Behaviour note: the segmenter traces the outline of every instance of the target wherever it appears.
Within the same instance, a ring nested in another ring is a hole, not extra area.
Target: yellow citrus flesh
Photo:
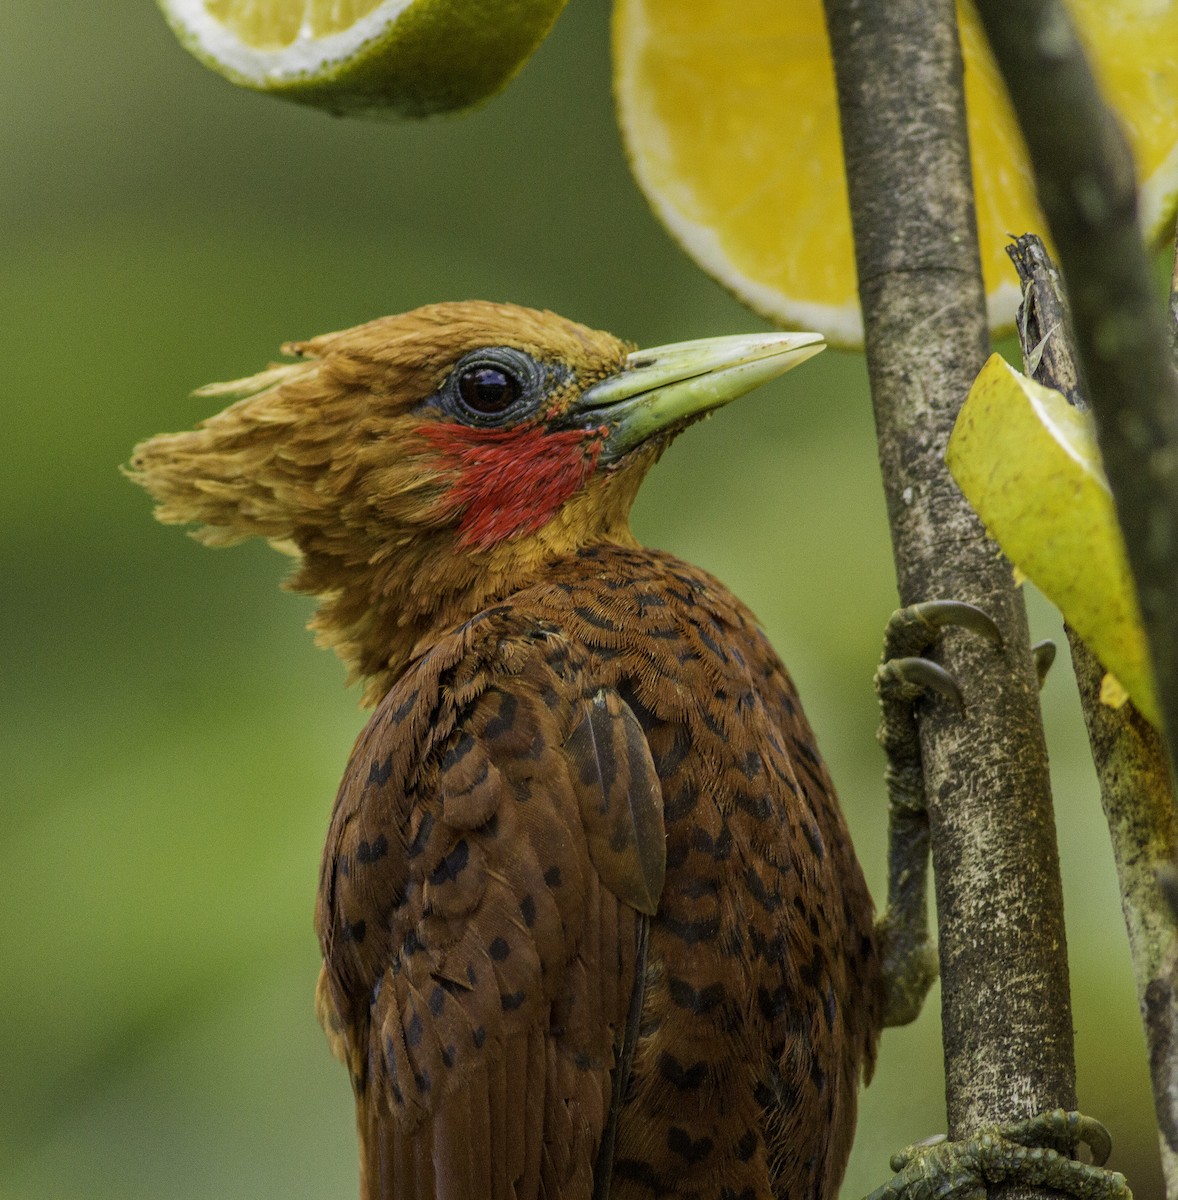
[[[749,305],[782,325],[817,329],[835,344],[861,345],[862,338],[834,79],[820,0],[747,0],[737,7],[723,0],[616,0],[614,12],[615,85],[620,121],[635,175],[658,215],[689,254]],[[1143,189],[1142,214],[1149,238],[1159,240],[1173,217],[1178,179],[1178,5],[1164,0],[1067,0],[1108,99],[1119,112],[1134,148]],[[1021,139],[972,6],[959,5],[972,156],[986,290],[994,328],[1009,326],[1018,300],[1017,279],[1004,251],[1008,233],[1044,232]]]
[[[296,40],[305,22],[312,36],[318,38],[344,31],[379,6],[381,0],[309,0],[304,3],[292,4],[285,0],[206,0],[205,9],[247,45],[264,50],[277,50],[290,45]]]
[[[567,0],[403,0],[157,0],[181,43],[207,66],[240,85],[337,112],[384,116],[420,116],[472,106],[509,82],[548,31]]]

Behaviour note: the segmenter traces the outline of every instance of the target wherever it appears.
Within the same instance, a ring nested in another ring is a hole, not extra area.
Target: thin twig
[[[1178,955],[1178,929],[1158,873],[1171,865],[1178,850],[1178,818],[1162,738],[1129,702],[1115,711],[1100,700],[1104,668],[1074,630],[1066,628],[1114,854],[1149,1060],[1167,1200],[1178,1200],[1178,1007],[1174,971]],[[1020,276],[1024,299],[1019,315],[1019,331],[1026,372],[1039,382],[1064,393],[1076,407],[1086,408],[1071,337],[1070,318],[1059,277],[1039,237],[1024,235],[1009,251]]]
[[[967,706],[964,717],[931,703],[921,721],[922,754],[930,808],[939,928],[947,1101],[951,1136],[967,1136],[981,1127],[1075,1104],[1073,1044],[1061,890],[1045,748],[1023,603],[1005,563],[947,474],[943,454],[957,411],[988,351],[988,336],[976,236],[955,9],[952,0],[892,0],[880,4],[824,0],[836,68],[871,386],[902,603],[945,597],[977,603],[997,621],[1006,641],[1001,653],[963,634],[946,635],[942,661],[963,685]]]

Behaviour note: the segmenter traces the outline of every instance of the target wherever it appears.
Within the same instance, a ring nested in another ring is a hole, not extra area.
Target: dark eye
[[[492,365],[472,365],[461,372],[457,380],[458,390],[464,404],[475,413],[490,416],[502,413],[516,401],[522,391],[522,385],[516,377],[500,366]]]

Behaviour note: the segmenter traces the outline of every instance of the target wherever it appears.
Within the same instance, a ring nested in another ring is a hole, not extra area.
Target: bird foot
[[[990,617],[976,606],[954,601],[929,601],[896,611],[887,623],[882,660],[874,678],[882,719],[877,737],[887,756],[886,782],[889,801],[889,863],[888,904],[876,927],[884,967],[885,989],[885,1026],[904,1025],[915,1019],[938,972],[937,954],[928,931],[927,886],[929,835],[919,738],[913,704],[929,692],[947,699],[959,712],[964,710],[962,691],[952,674],[923,655],[947,626],[964,627],[1000,647],[1002,635]]]
[[[960,710],[964,707],[961,689],[954,677],[942,667],[921,655],[933,645],[944,628],[954,626],[975,632],[999,648],[1003,644],[1001,632],[991,618],[978,607],[962,602],[938,600],[913,605],[893,613],[886,628],[883,654],[875,678],[876,689],[884,708],[883,719],[888,720],[887,705],[892,702],[908,705],[930,691],[940,694]],[[884,743],[884,729],[881,725],[880,741]]]
[[[916,1144],[893,1156],[890,1164],[896,1176],[872,1193],[866,1200],[985,1200],[988,1185],[1007,1184],[1049,1188],[1079,1200],[1133,1200],[1124,1175],[1104,1168],[1112,1143],[1104,1125],[1079,1113],[1059,1109],[1016,1123],[985,1129],[967,1140],[951,1142],[940,1136]],[[1070,1157],[1074,1146],[1080,1142],[1088,1146],[1094,1161],[1090,1164]]]

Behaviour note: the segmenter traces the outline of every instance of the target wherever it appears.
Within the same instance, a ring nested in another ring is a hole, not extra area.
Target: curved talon
[[[1030,647],[1038,679],[1040,690],[1044,685],[1048,674],[1056,658],[1057,648],[1055,642],[1050,639],[1045,639]]]
[[[964,710],[964,701],[960,687],[952,675],[944,668],[930,660],[919,656],[888,659],[879,669],[876,676],[882,683],[893,682],[911,685],[920,689],[934,691],[949,700],[959,710]]]
[[[998,647],[1003,646],[1003,637],[997,625],[985,611],[972,604],[950,600],[932,600],[915,604],[902,611],[937,629],[956,626],[971,630]]]
[[[1003,1127],[999,1132],[1007,1140],[1025,1146],[1037,1146],[1048,1140],[1061,1153],[1069,1153],[1074,1145],[1081,1143],[1089,1147],[1095,1166],[1100,1167],[1108,1160],[1112,1148],[1111,1135],[1102,1123],[1079,1112],[1057,1109],[1032,1118]]]

